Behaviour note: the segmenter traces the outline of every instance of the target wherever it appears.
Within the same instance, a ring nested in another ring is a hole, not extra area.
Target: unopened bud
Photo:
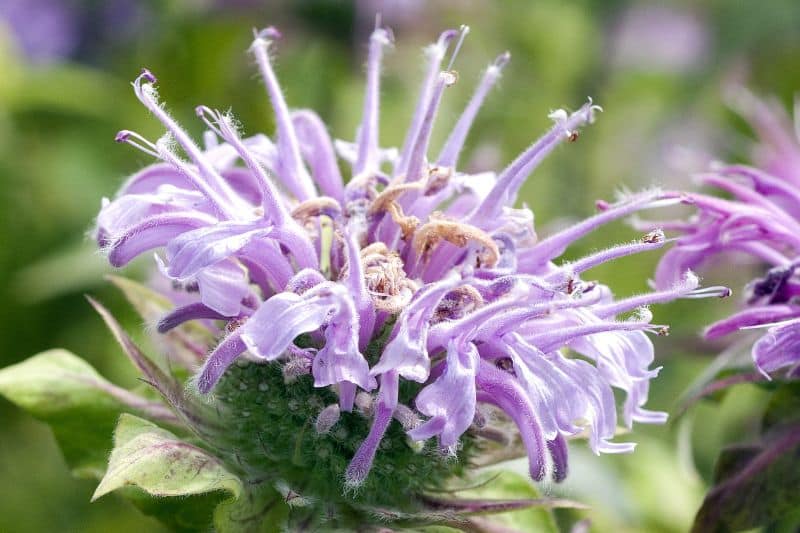
[[[340,417],[340,409],[338,404],[331,404],[322,410],[317,417],[315,424],[315,427],[318,434],[327,434],[330,430],[338,421]]]
[[[413,410],[406,406],[401,404],[398,404],[394,411],[393,416],[401,425],[405,431],[409,431],[417,427],[421,421],[418,415]]]
[[[283,372],[284,382],[288,384],[294,382],[301,376],[309,374],[311,370],[311,363],[306,357],[293,357],[287,361],[283,368]]]
[[[359,410],[366,416],[371,416],[373,411],[373,405],[374,401],[373,396],[368,393],[364,392],[357,392],[354,403]]]

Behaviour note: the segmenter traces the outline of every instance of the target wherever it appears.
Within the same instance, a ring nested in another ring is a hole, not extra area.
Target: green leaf
[[[223,502],[217,507],[214,513],[214,528],[217,533],[281,533],[291,529],[287,529],[288,521],[290,517],[290,508],[281,495],[272,485],[269,479],[248,480],[244,485],[244,489],[240,497]]]
[[[798,522],[797,510],[800,506],[800,492],[796,490],[800,483],[800,399],[800,383],[775,381],[770,384],[774,390],[762,419],[762,437],[760,442],[753,444],[739,444],[728,447],[720,453],[714,473],[714,485],[708,493],[695,519],[694,531],[713,531],[744,530],[766,525],[771,526],[789,521],[796,526]]]
[[[158,520],[165,525],[172,531],[183,532],[211,531],[213,520],[214,510],[225,500],[231,498],[228,493],[220,491],[182,497],[154,497],[138,487],[131,486],[118,489],[117,493],[129,501],[141,512]]]
[[[50,425],[68,464],[76,476],[100,478],[103,474],[108,454],[112,446],[111,437],[117,419],[126,406],[122,400],[140,402],[145,408],[151,403],[109,383],[87,363],[68,351],[56,349],[41,353],[18,364],[0,370],[0,393],[12,402]]]
[[[212,524],[217,533],[278,533],[288,518],[288,507],[281,496],[270,483],[268,479],[250,480],[246,483],[228,470],[221,460],[208,452],[147,421],[124,413],[120,418],[114,437],[114,448],[109,459],[108,469],[93,495],[93,501],[113,491],[118,491],[147,514],[154,516],[175,530],[186,531],[209,530]]]
[[[784,426],[767,434],[758,446],[736,446],[723,450],[718,460],[715,475],[715,485],[708,493],[695,518],[693,532],[721,532],[746,530],[783,521],[800,507],[800,457],[800,425]]]
[[[120,418],[114,437],[114,448],[109,458],[108,469],[93,495],[92,501],[123,486],[134,485],[154,496],[181,496],[201,494],[217,491],[225,491],[238,498],[242,490],[241,481],[225,468],[220,460],[199,447],[181,440],[172,433],[140,418],[124,413]]]
[[[762,429],[766,431],[775,427],[793,423],[800,422],[800,382],[796,381],[788,381],[783,383],[779,383],[776,390],[771,396],[762,421]]]
[[[170,432],[147,421],[124,413],[120,418],[114,436],[114,447],[108,462],[108,469],[92,497],[93,501],[114,490],[130,501],[144,513],[155,517],[175,531],[187,531],[210,530],[215,512],[223,503],[236,501],[242,492],[242,485],[238,478],[229,472],[219,460],[204,450],[180,439]]]
[[[181,386],[172,376],[167,374],[149,358],[144,354],[127,334],[109,311],[101,304],[90,296],[85,297],[101,317],[131,362],[142,374],[144,379],[160,392],[171,405],[177,406],[183,396]]]

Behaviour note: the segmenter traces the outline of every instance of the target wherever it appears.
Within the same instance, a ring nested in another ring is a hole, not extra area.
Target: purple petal
[[[208,223],[207,217],[194,213],[179,212],[152,216],[129,228],[115,239],[107,248],[110,263],[116,267],[121,267],[145,252],[164,246],[174,238],[204,226]]]
[[[772,372],[781,368],[795,364],[800,361],[800,319],[792,319],[769,328],[766,334],[755,343],[752,354],[757,369],[768,377],[768,373]]]
[[[432,384],[428,385],[419,392],[415,400],[416,409],[431,418],[420,426],[408,433],[413,440],[423,440],[436,435],[440,435],[440,444],[444,447],[452,447],[471,424],[475,416],[476,393],[475,378],[480,357],[473,343],[458,343],[451,341],[448,347],[445,371]]]
[[[273,228],[260,226],[258,223],[224,222],[211,226],[204,227],[181,234],[170,242],[167,247],[168,273],[173,278],[182,279],[194,276],[203,269],[222,260],[229,258],[255,239],[267,236]]]
[[[424,116],[426,112],[433,88],[441,69],[441,63],[447,51],[449,44],[459,33],[454,30],[447,30],[441,34],[437,42],[429,46],[426,50],[428,61],[426,73],[417,102],[414,113],[394,170],[394,175],[402,175],[406,173],[410,158],[410,154],[417,140]]]
[[[164,163],[158,163],[149,166],[131,176],[121,188],[118,194],[119,196],[139,194],[156,193],[162,185],[170,185],[182,189],[192,191],[192,182],[171,165]]]
[[[163,334],[188,321],[200,319],[204,319],[221,320],[227,317],[221,314],[202,303],[196,302],[175,309],[160,319],[157,325],[157,331]]]
[[[312,373],[315,379],[315,387],[321,387],[346,382],[355,384],[366,390],[373,390],[376,385],[375,379],[369,375],[369,367],[367,361],[359,351],[359,317],[351,298],[347,297],[341,297],[338,303],[339,308],[336,316],[331,319],[325,331],[325,345],[316,355],[312,364]]]
[[[533,480],[541,480],[545,473],[545,459],[544,455],[545,441],[533,407],[523,389],[510,374],[500,370],[487,361],[482,360],[476,377],[478,386],[481,390],[478,396],[479,401],[490,403],[502,409],[516,424],[528,455],[529,463],[529,472]]]
[[[461,280],[456,276],[452,276],[448,279],[430,284],[417,293],[414,300],[401,312],[394,330],[394,338],[386,345],[379,361],[370,371],[370,375],[375,376],[393,370],[406,379],[423,382],[427,379],[431,367],[426,345],[429,326],[429,321],[442,297],[453,288]]]
[[[197,385],[198,389],[201,394],[206,394],[210,392],[230,365],[235,361],[237,357],[247,349],[237,330],[220,342],[213,352],[209,356],[205,363],[201,369],[197,378]]]
[[[375,410],[373,423],[367,436],[360,446],[347,468],[345,474],[345,483],[350,486],[358,486],[365,480],[370,471],[379,445],[388,427],[392,420],[394,411],[397,405],[398,391],[399,386],[397,372],[387,372],[382,375],[380,392]]]
[[[214,224],[216,220],[201,194],[194,191],[176,188],[166,184],[153,193],[131,194],[122,195],[112,201],[105,201],[97,218],[96,225],[100,233],[113,239],[132,227],[140,224],[148,217],[169,213],[186,213],[193,216],[202,217],[206,214],[207,224]]]
[[[377,170],[379,165],[378,138],[380,68],[384,46],[392,44],[389,32],[382,28],[376,28],[371,34],[367,64],[367,77],[363,116],[358,132],[358,147],[357,158],[353,170],[353,176],[359,175],[364,172]]]
[[[721,337],[748,327],[756,326],[780,322],[800,316],[800,306],[790,305],[769,305],[756,307],[748,308],[732,315],[709,326],[705,331],[704,336],[708,339],[713,339]]]
[[[202,304],[226,317],[238,316],[243,310],[242,301],[248,296],[252,294],[245,271],[237,264],[230,261],[224,261],[206,267],[196,275]]]
[[[562,435],[558,434],[553,440],[548,440],[547,445],[549,451],[553,462],[553,473],[552,471],[553,480],[558,483],[562,481],[567,477],[568,471],[568,452],[566,439]]]
[[[322,193],[335,199],[341,203],[344,199],[344,189],[343,180],[337,162],[332,142],[322,121],[317,114],[310,110],[301,110],[292,112],[292,120],[295,127],[303,156],[311,168],[313,177]]]
[[[271,361],[281,356],[299,334],[318,330],[325,322],[332,306],[330,299],[305,297],[292,293],[282,292],[266,300],[244,325],[239,328],[243,341],[255,356]]]

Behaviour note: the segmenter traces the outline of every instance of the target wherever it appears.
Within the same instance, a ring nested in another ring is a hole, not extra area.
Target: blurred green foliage
[[[145,64],[159,76],[161,94],[174,114],[196,135],[202,131],[192,112],[197,103],[233,110],[249,133],[273,130],[270,107],[246,53],[252,26],[278,25],[285,35],[277,53],[277,69],[291,106],[316,108],[337,137],[352,138],[360,113],[365,38],[379,2],[350,3],[327,0],[264,2],[242,0],[139,2],[137,18],[105,12],[102,2],[52,0],[70,10],[82,40],[62,56],[40,61],[18,46],[19,22],[0,23],[0,299],[0,368],[52,347],[63,347],[83,356],[111,381],[131,385],[136,376],[82,296],[88,292],[107,303],[133,333],[142,329],[102,277],[109,270],[86,236],[102,197],[112,195],[125,176],[150,162],[140,153],[112,144],[115,132],[125,127],[156,138],[161,128],[137,103],[127,84]],[[748,131],[723,105],[726,86],[737,82],[788,101],[800,83],[796,60],[800,51],[800,4],[793,0],[774,0],[762,3],[722,0],[662,3],[651,27],[634,28],[632,43],[647,60],[631,60],[621,40],[633,13],[653,8],[650,4],[619,0],[471,2],[454,0],[437,4],[405,0],[400,9],[385,1],[385,21],[395,29],[397,47],[387,60],[383,90],[382,143],[401,144],[422,73],[421,48],[444,28],[469,23],[473,30],[457,63],[461,82],[447,94],[433,142],[443,138],[485,65],[505,49],[513,54],[503,80],[479,116],[461,166],[499,168],[547,127],[550,108],[579,106],[589,94],[606,109],[596,125],[584,131],[578,143],[560,148],[524,187],[524,199],[534,210],[540,232],[563,219],[590,214],[596,198],[610,198],[617,188],[690,187],[691,154],[746,160]],[[702,403],[680,421],[664,427],[637,427],[632,438],[640,443],[634,456],[594,458],[581,446],[573,446],[570,480],[562,487],[544,486],[544,490],[593,504],[592,511],[561,517],[565,522],[588,516],[597,531],[686,531],[712,475],[714,459],[724,443],[752,434],[764,402],[763,392],[745,384],[716,404]],[[0,531],[158,531],[159,526],[113,495],[89,505],[94,482],[73,479],[48,429],[0,399],[2,425],[0,443]],[[700,373],[720,347],[700,344],[696,331],[736,303],[691,301],[656,310],[657,321],[673,325],[673,336],[655,341],[664,370],[653,386],[651,407],[673,412],[680,394]],[[655,264],[656,256],[628,258],[591,273],[623,295],[643,290]],[[700,35],[699,45],[684,51],[680,65],[663,60],[692,41],[666,19],[673,12]],[[573,255],[633,237],[633,232],[620,223]],[[143,276],[142,264],[129,270]]]

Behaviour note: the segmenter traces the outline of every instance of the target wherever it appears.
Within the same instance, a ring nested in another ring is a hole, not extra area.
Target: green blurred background
[[[366,38],[378,9],[396,34],[396,48],[387,56],[382,94],[382,144],[401,144],[423,70],[421,49],[443,29],[465,23],[473,28],[456,64],[461,81],[446,94],[433,142],[443,139],[489,60],[508,49],[513,59],[479,117],[460,167],[498,170],[548,126],[547,112],[556,107],[577,108],[589,94],[606,110],[576,143],[559,148],[525,185],[523,200],[534,210],[540,235],[572,218],[591,214],[596,198],[611,198],[616,190],[658,186],[692,187],[690,175],[713,157],[746,161],[751,143],[747,126],[724,106],[725,90],[740,83],[789,103],[800,80],[800,5],[794,0],[714,0],[652,3],[606,0],[513,2],[400,0],[393,2],[210,0],[157,1],[3,0],[0,4],[0,226],[0,366],[11,364],[50,347],[65,347],[86,358],[107,377],[129,386],[136,377],[82,296],[89,292],[110,306],[144,343],[141,326],[102,277],[109,270],[86,236],[102,197],[112,195],[126,175],[151,162],[143,154],[113,143],[114,134],[125,127],[156,139],[161,128],[138,104],[127,83],[146,65],[160,78],[160,92],[170,109],[196,135],[202,131],[193,111],[198,103],[235,111],[248,133],[274,130],[270,108],[246,51],[253,27],[276,24],[285,34],[278,47],[276,66],[291,107],[316,109],[339,138],[352,139],[360,113]],[[744,386],[720,402],[700,405],[688,417],[664,427],[636,427],[632,438],[640,443],[635,455],[594,457],[581,445],[573,445],[571,477],[563,487],[544,486],[545,491],[592,503],[587,514],[597,531],[685,531],[699,505],[719,447],[752,431],[762,394]],[[72,479],[48,429],[0,399],[0,532],[158,531],[159,526],[113,495],[89,504],[95,482]],[[673,336],[655,341],[664,370],[653,386],[650,407],[673,412],[679,396],[722,348],[701,343],[696,331],[737,303],[691,301],[656,310],[656,321],[673,325]],[[629,258],[590,273],[623,295],[645,290],[656,256]],[[569,253],[574,255],[634,237],[634,231],[619,223]],[[737,284],[746,274],[708,274],[708,282]],[[129,268],[130,275],[144,276],[142,263]]]

